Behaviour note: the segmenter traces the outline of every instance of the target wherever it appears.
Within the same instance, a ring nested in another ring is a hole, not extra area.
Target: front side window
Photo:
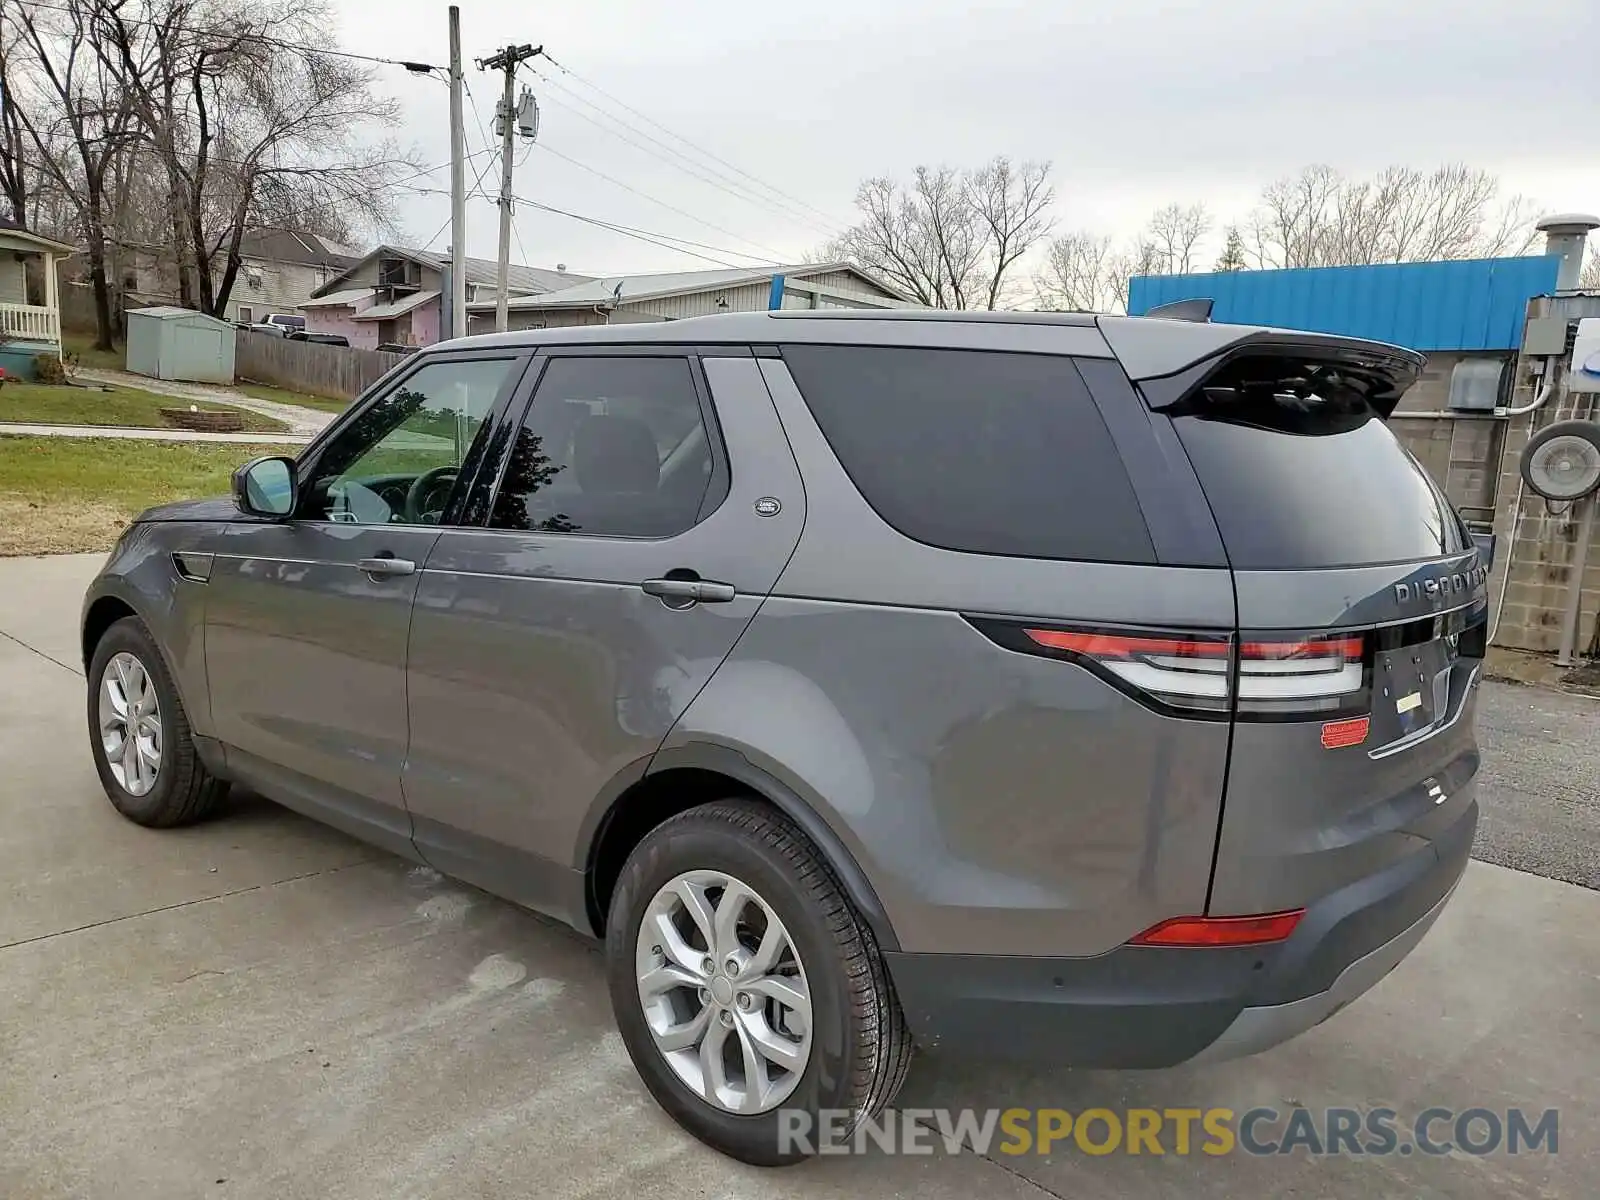
[[[316,463],[310,485],[304,488],[302,517],[359,524],[431,524],[441,518],[468,451],[503,389],[510,385],[519,360],[506,358],[432,363],[414,372],[340,431]]]
[[[490,522],[492,528],[642,538],[670,537],[691,527],[720,500],[715,457],[688,359],[681,357],[559,357],[550,361],[511,449]]]

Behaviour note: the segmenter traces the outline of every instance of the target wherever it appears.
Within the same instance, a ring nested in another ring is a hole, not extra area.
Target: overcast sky
[[[518,150],[517,194],[567,211],[706,244],[705,254],[729,262],[798,258],[851,218],[854,187],[866,175],[907,176],[918,163],[974,166],[999,153],[1054,162],[1058,227],[1130,236],[1165,202],[1205,202],[1221,222],[1244,215],[1262,186],[1315,161],[1357,174],[1392,164],[1431,166],[1458,160],[1491,170],[1546,211],[1600,211],[1600,0],[991,0],[969,5],[937,0],[686,0],[569,0],[559,3],[464,0],[461,7],[468,84],[487,125],[501,81],[470,61],[508,42],[539,44],[580,79],[540,62],[550,86],[530,77],[544,112],[538,145]],[[594,274],[710,267],[708,262],[525,206],[518,210],[512,260]],[[413,0],[334,0],[343,48],[398,58],[447,62],[447,6]],[[430,165],[448,160],[448,95],[443,83],[380,67],[380,86],[403,102],[406,118],[396,134]],[[782,200],[728,167],[696,157],[701,174],[732,179],[730,192],[674,167],[650,136],[695,155],[617,100],[788,197]],[[446,195],[409,197],[402,208],[405,237],[419,245],[447,222]],[[469,253],[494,256],[497,211],[478,198],[468,205]],[[485,143],[471,105],[467,109],[469,152]],[[618,128],[579,97],[613,114],[636,132]],[[448,188],[448,169],[416,183]],[[498,191],[497,164],[482,185]],[[490,159],[474,160],[468,183]]]

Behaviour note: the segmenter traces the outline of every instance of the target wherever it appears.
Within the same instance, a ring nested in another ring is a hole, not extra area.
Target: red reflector
[[[1227,658],[1230,649],[1226,640],[1207,641],[1153,637],[1135,637],[1056,630],[1026,629],[1027,636],[1038,645],[1099,658],[1112,658],[1140,654],[1157,654],[1190,657]]]
[[[1180,917],[1161,922],[1130,940],[1132,945],[1179,947],[1216,947],[1252,945],[1281,941],[1290,935],[1304,914],[1304,909],[1256,916],[1228,917]]]
[[[1357,718],[1327,722],[1321,726],[1321,744],[1328,749],[1344,748],[1361,744],[1368,736],[1370,721],[1368,715]]]

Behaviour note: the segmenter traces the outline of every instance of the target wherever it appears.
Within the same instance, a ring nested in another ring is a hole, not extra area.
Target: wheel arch
[[[121,596],[113,593],[102,593],[87,605],[81,622],[80,645],[83,665],[87,676],[95,650],[107,631],[119,620],[132,616],[142,618],[136,608]]]
[[[626,857],[644,836],[668,818],[700,804],[727,798],[731,792],[751,795],[784,813],[808,838],[825,860],[883,951],[900,949],[885,909],[855,857],[814,806],[782,781],[735,749],[704,743],[689,743],[664,750],[622,771],[595,801],[578,840],[582,851],[578,864],[584,874],[584,917],[593,933],[602,937],[610,898]]]

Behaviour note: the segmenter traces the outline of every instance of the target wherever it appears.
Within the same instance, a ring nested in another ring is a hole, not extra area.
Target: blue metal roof
[[[1254,324],[1370,338],[1422,351],[1511,350],[1519,347],[1529,298],[1555,291],[1559,258],[1540,256],[1419,263],[1208,273],[1173,276],[1136,276],[1130,280],[1128,312],[1139,316],[1154,306],[1179,300],[1208,297],[1215,301],[1212,320],[1224,323]]]

